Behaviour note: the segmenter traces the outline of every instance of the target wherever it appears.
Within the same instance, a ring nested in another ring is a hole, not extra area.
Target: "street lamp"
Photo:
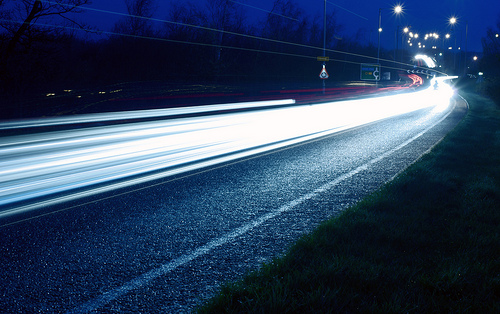
[[[446,48],[445,47],[445,39],[448,39],[452,36],[448,33],[443,37],[441,38],[443,38],[442,43],[443,41],[442,46],[442,48],[443,52],[444,52]]]
[[[465,70],[464,76],[465,75],[467,75],[467,70],[472,68],[474,68],[471,70],[476,71],[477,69],[477,60],[480,59],[476,55],[472,57],[472,61],[469,61],[469,63]]]
[[[454,26],[457,22],[457,18],[452,16],[449,20],[449,24],[453,31],[454,36],[455,40],[455,44],[453,49],[456,49],[457,45],[456,40],[457,42],[457,37],[456,35]],[[456,51],[453,51],[454,57],[453,56],[454,61],[453,64],[454,70],[456,73]]]
[[[400,62],[400,68],[402,68],[403,61],[403,57],[405,49],[404,42],[405,39],[408,38],[408,34],[410,31],[408,26],[403,28],[403,34],[401,40],[401,45]]]
[[[395,14],[399,14],[402,13],[403,9],[401,5],[397,5],[391,8],[379,8],[379,14],[378,33],[378,42],[377,61],[378,65],[380,62],[380,35],[382,31],[381,22],[381,14],[382,10],[387,9],[392,9]]]

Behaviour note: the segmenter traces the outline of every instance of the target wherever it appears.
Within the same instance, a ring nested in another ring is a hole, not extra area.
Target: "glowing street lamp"
[[[392,9],[395,14],[401,14],[403,11],[403,6],[398,4],[392,8],[379,8],[379,14],[378,33],[378,46],[377,59],[377,63],[379,63],[380,55],[380,34],[382,31],[383,30],[381,26],[381,14],[382,10],[387,9]]]
[[[443,48],[443,52],[445,49],[445,39],[448,39],[452,36],[448,33],[443,37],[443,42],[442,46]]]
[[[454,26],[457,22],[457,18],[452,16],[449,20],[449,24],[453,30],[454,33],[455,31]],[[456,56],[454,56],[454,65],[455,67],[456,60]],[[455,45],[454,45],[456,49],[456,36],[453,37],[455,37]],[[453,34],[455,35],[455,33]]]

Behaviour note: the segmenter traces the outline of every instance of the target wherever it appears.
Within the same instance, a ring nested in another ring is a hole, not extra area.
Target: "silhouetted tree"
[[[152,36],[154,32],[153,31],[153,27],[151,22],[149,19],[153,17],[154,9],[155,11],[156,5],[155,0],[124,0],[126,5],[129,16],[124,18],[117,23],[114,28],[115,32],[129,35],[142,36]]]
[[[17,6],[18,10],[16,12],[12,12],[10,17],[15,21],[20,19],[23,20],[22,24],[14,31],[4,53],[4,58],[7,59],[12,55],[16,46],[22,38],[22,36],[27,34],[29,29],[32,27],[32,22],[42,17],[57,16],[69,21],[72,23],[80,26],[77,22],[71,19],[66,14],[80,12],[79,7],[90,2],[90,0],[68,0],[56,2],[43,2],[40,0],[18,0],[17,5],[21,4],[23,6]],[[26,14],[24,20],[21,16]],[[12,27],[8,27],[8,29],[13,29]]]
[[[268,14],[263,31],[263,36],[269,38],[285,42],[304,43],[307,36],[307,27],[308,23],[305,14],[304,10],[291,0],[275,0],[272,11]]]
[[[4,91],[15,92],[20,92],[32,87],[33,83],[43,84],[55,79],[64,59],[64,52],[68,43],[71,39],[71,35],[62,27],[56,26],[69,26],[84,27],[73,19],[73,13],[79,13],[81,5],[88,4],[91,0],[61,0],[57,2],[34,0],[4,0],[0,9],[3,20],[0,25],[3,30],[2,34],[5,44],[0,46],[0,75],[1,87]],[[43,24],[57,25],[48,27]]]
[[[483,50],[483,56],[480,62],[480,70],[484,71],[487,81],[486,89],[488,93],[497,103],[500,107],[500,37],[498,37],[500,33],[500,14],[498,17],[496,29],[490,28],[487,31],[486,37],[482,38]]]

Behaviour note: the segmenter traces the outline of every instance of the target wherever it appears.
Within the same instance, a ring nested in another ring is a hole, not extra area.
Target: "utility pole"
[[[464,77],[467,73],[467,65],[468,55],[467,57],[468,51],[468,46],[467,48],[468,41],[468,21],[466,21],[466,25],[465,36],[466,34],[465,43],[465,52],[464,73]]]
[[[324,0],[324,25],[323,44],[323,54],[324,60],[326,60],[326,0]],[[324,78],[322,81],[323,89],[323,94],[325,94],[326,83]],[[323,67],[327,66],[326,65],[326,61],[324,61],[323,62]]]

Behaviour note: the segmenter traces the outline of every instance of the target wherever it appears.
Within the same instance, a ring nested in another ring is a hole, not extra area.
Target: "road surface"
[[[0,307],[5,313],[36,312],[71,313],[105,312],[158,313],[191,311],[199,301],[210,296],[225,281],[240,278],[244,273],[285,252],[288,245],[326,219],[334,216],[372,192],[403,170],[439,141],[460,121],[467,109],[465,102],[456,96],[447,108],[429,107],[269,151],[171,176],[54,205],[0,222]]]

